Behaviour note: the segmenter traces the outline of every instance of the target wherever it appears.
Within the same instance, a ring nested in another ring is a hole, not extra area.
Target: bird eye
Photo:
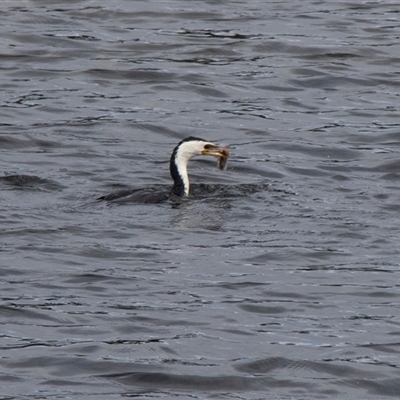
[[[204,145],[204,149],[207,149],[208,150],[213,148],[213,146],[209,144],[205,144],[207,145]]]

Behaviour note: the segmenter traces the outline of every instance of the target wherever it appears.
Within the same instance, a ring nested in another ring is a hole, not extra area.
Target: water
[[[1,99],[0,170],[6,174],[33,175],[41,179],[16,185],[7,178],[0,182],[1,365],[1,398],[79,399],[152,398],[207,399],[371,399],[397,397],[400,392],[398,373],[400,324],[399,295],[399,186],[400,168],[398,3],[394,2],[291,2],[123,1],[19,1],[2,2],[0,93]],[[232,148],[227,171],[218,171],[214,160],[193,160],[189,170],[192,182],[214,185],[219,189],[208,196],[195,197],[176,208],[168,204],[112,206],[91,201],[117,188],[169,183],[168,155],[179,140],[192,134]]]

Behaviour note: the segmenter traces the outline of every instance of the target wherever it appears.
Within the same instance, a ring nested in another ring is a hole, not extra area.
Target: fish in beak
[[[220,170],[222,170],[226,169],[228,157],[229,157],[230,151],[228,147],[220,147],[215,145],[211,143],[204,144],[204,148],[201,155],[217,157],[218,158],[217,165]]]

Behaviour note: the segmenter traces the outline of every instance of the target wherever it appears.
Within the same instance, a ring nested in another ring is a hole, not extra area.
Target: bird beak
[[[227,147],[221,147],[211,144],[206,144],[202,152],[202,155],[207,156],[211,156],[221,158],[227,158],[229,155],[229,148]]]

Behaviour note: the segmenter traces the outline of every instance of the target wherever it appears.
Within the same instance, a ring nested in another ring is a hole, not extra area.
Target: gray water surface
[[[1,399],[41,398],[102,399],[126,398],[233,399],[374,399],[400,396],[400,335],[399,279],[400,144],[400,27],[398,2],[232,1],[18,1],[3,1],[0,8],[0,152],[0,234],[1,334],[0,373]],[[212,185],[209,195],[192,197],[180,205],[114,205],[94,202],[95,198],[120,188],[170,183],[168,160],[175,143],[192,134],[232,148],[227,171],[218,171],[214,159],[194,159],[189,168],[191,182]],[[9,175],[38,176],[15,181]]]

